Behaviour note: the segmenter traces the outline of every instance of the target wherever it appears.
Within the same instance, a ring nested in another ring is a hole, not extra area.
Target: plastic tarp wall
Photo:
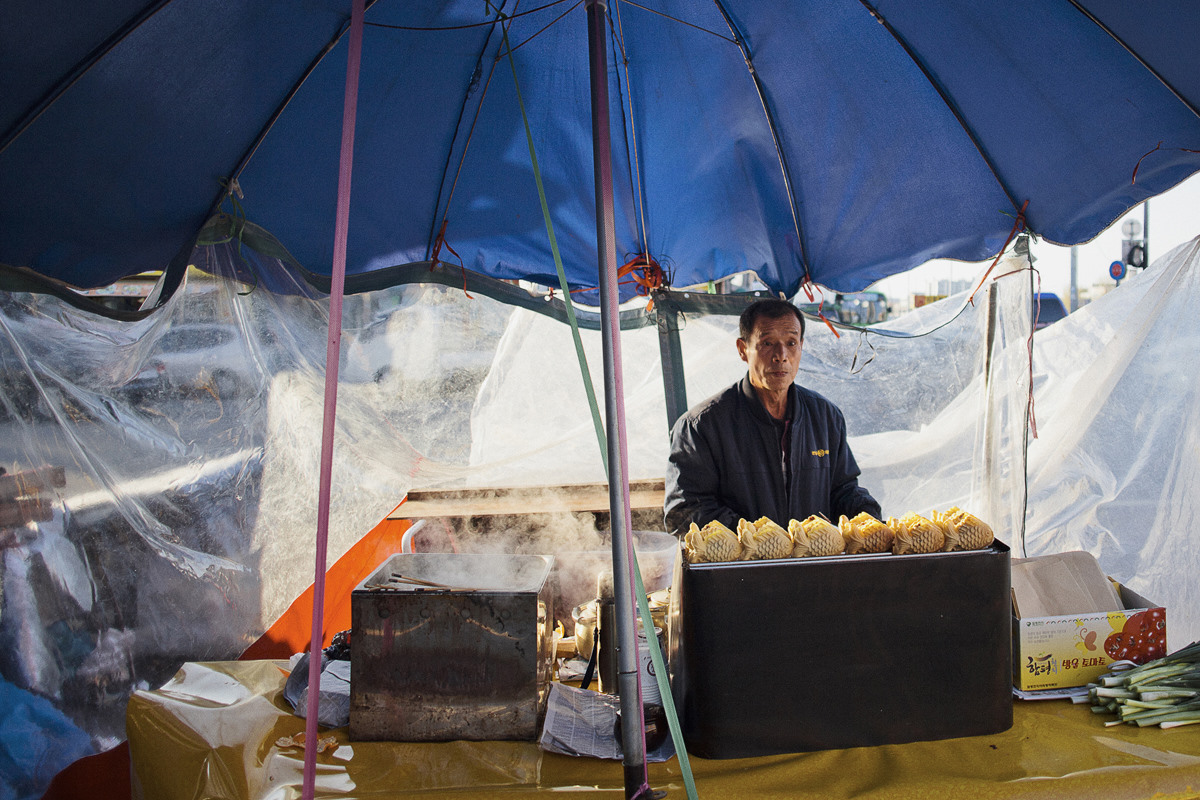
[[[312,582],[328,303],[273,262],[226,245],[196,251],[196,261],[215,271],[217,280],[192,271],[186,287],[149,319],[132,323],[101,318],[41,295],[0,294],[0,467],[26,480],[44,467],[63,471],[63,486],[49,486],[36,495],[50,513],[40,513],[29,496],[2,504],[11,512],[30,511],[30,523],[0,527],[3,605],[0,615],[0,671],[7,697],[2,728],[3,797],[38,797],[58,769],[83,754],[113,746],[125,737],[125,705],[132,689],[160,686],[187,660],[236,658]],[[471,302],[458,292],[416,286],[347,298],[330,525],[330,564],[400,502],[409,486],[459,481],[469,452],[468,413],[510,309],[493,302]],[[245,257],[258,273],[258,286],[232,280],[246,270]],[[30,742],[44,741],[50,758],[31,751]]]
[[[885,515],[898,516],[910,510],[925,514],[957,504],[988,519],[1010,544],[1024,514],[1023,435],[1029,383],[1028,341],[1030,326],[1029,271],[1010,273],[1024,261],[999,265],[995,272],[1011,274],[996,283],[994,301],[985,287],[971,302],[967,295],[956,296],[886,323],[886,330],[840,330],[838,336],[819,319],[808,319],[798,382],[830,398],[842,409],[864,484],[881,501]],[[495,365],[484,382],[472,416],[472,478],[485,483],[510,481],[513,474],[544,484],[604,479],[569,329],[534,312],[517,311],[498,346]],[[669,446],[657,329],[645,328],[623,333],[622,348],[631,478],[663,477]],[[689,404],[694,404],[740,379],[747,369],[736,353],[737,317],[685,317],[680,332]],[[598,401],[603,402],[600,335],[584,331],[582,336]],[[989,324],[993,346],[989,381],[984,375]]]
[[[1026,539],[1030,556],[1079,549],[1094,553],[1108,574],[1167,608],[1169,650],[1200,639],[1200,556],[1194,540],[1200,525],[1200,332],[1195,308],[1200,301],[1200,241],[1199,237],[1163,256],[1147,271],[1038,334],[1033,363],[1038,435],[1029,448],[1030,497]]]
[[[233,659],[311,582],[328,299],[295,280],[281,264],[231,244],[197,249],[193,261],[217,279],[193,271],[185,288],[149,319],[134,323],[99,319],[53,298],[22,294],[0,295],[0,463],[11,475],[60,466],[64,480],[39,491],[46,504],[27,524],[3,527],[0,671],[7,694],[3,731],[5,792],[36,798],[57,765],[8,734],[37,729],[62,752],[107,748],[124,736],[124,704],[134,688],[160,686],[186,661]],[[1030,446],[1028,533],[1021,543],[1027,489],[1023,460],[1029,387],[1030,274],[1021,261],[1000,265],[972,302],[957,296],[887,322],[885,332],[832,331],[810,318],[799,380],[842,406],[866,484],[890,515],[960,504],[987,519],[1018,556],[1088,548],[1112,576],[1168,606],[1171,648],[1198,637],[1188,521],[1195,515],[1196,385],[1193,333],[1174,326],[1196,302],[1195,247],[1175,252],[1107,298],[1036,334],[1033,375],[1039,437]],[[568,328],[558,322],[453,288],[409,286],[347,297],[342,343],[329,552],[331,563],[414,488],[505,484],[555,485],[604,478]],[[632,478],[662,476],[668,444],[656,330],[639,328],[622,335]],[[694,403],[740,377],[734,318],[686,316],[680,331],[689,400]],[[599,333],[582,332],[595,384],[603,398]]]
[[[961,506],[989,521],[1005,543],[1017,544],[1025,509],[1024,434],[1029,382],[1030,274],[1021,259],[1011,259],[994,270],[1007,276],[983,288],[972,303],[966,293],[888,323],[887,331],[843,329],[837,335],[819,319],[808,319],[798,382],[830,398],[843,410],[853,450],[863,472],[860,481],[879,499],[887,516]],[[547,486],[605,479],[569,328],[534,311],[514,311],[472,413],[471,480],[484,485],[505,485],[517,480]],[[621,344],[631,479],[662,478],[670,449],[657,328],[652,327],[624,332]],[[680,332],[688,401],[694,404],[742,378],[747,367],[736,354],[737,316],[684,316]],[[603,399],[601,338],[598,332],[580,331],[598,403]],[[993,347],[989,366],[987,354],[989,331]]]

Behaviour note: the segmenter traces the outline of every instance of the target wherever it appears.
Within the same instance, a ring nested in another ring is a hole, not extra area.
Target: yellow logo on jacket
[[[821,449],[819,450],[815,450],[811,451],[811,455],[818,457],[823,457],[828,455],[830,451],[826,449]]]

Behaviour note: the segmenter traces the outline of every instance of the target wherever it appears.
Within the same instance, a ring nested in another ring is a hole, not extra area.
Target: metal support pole
[[[326,372],[318,496],[312,615],[309,649],[308,687],[319,687],[323,644],[325,586],[337,392],[350,205],[350,196],[365,5],[364,0],[353,0],[345,86],[329,314],[326,360]],[[301,793],[303,800],[312,800],[316,791],[316,747],[311,745],[305,749]],[[317,742],[318,691],[310,691],[307,702],[305,732],[307,743]]]
[[[606,425],[609,473],[608,477],[613,556],[616,615],[618,687],[620,698],[623,758],[626,798],[635,798],[649,795],[645,756],[644,719],[642,707],[633,592],[632,532],[627,471],[627,448],[620,346],[620,329],[608,90],[608,68],[605,31],[607,0],[587,0],[587,9],[596,202],[596,217],[602,340],[604,360]]]
[[[995,405],[996,395],[992,378],[992,368],[997,326],[998,298],[998,284],[993,280],[989,286],[987,298],[987,325],[986,329],[984,379],[985,390],[984,394],[983,469],[984,473],[982,482],[987,500],[986,509],[993,519],[995,515],[990,488],[994,486],[995,466],[995,452],[994,431],[997,415]]]
[[[1078,246],[1072,246],[1070,250],[1070,277],[1069,296],[1068,300],[1069,304],[1068,312],[1075,312],[1078,308],[1078,289],[1077,285],[1078,277]]]
[[[1143,202],[1143,229],[1142,233],[1143,255],[1142,265],[1144,270],[1150,266],[1149,241],[1149,198]]]
[[[667,417],[667,427],[669,432],[679,417],[686,413],[688,407],[679,331],[682,315],[678,309],[664,300],[665,294],[655,295],[654,308],[656,313]]]

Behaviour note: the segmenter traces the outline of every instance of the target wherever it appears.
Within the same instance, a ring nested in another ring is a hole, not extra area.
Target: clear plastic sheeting
[[[1106,573],[1167,609],[1168,651],[1200,639],[1200,553],[1194,541],[1200,520],[1200,336],[1196,309],[1200,299],[1200,238],[1175,249],[1109,294],[1039,332],[1034,352],[1034,381],[1038,438],[1029,444],[1030,499],[1026,542],[1029,556],[1081,549],[1095,554]]]
[[[0,467],[24,480],[3,505],[14,517],[0,527],[3,603],[0,615],[0,678],[59,711],[55,730],[76,726],[100,750],[124,738],[126,702],[134,689],[160,687],[184,662],[231,660],[251,644],[312,581],[329,300],[276,261],[234,244],[198,248],[185,286],[160,310],[139,323],[90,316],[50,296],[0,294]],[[1194,318],[1198,257],[1193,243],[1097,302],[1036,334],[1030,373],[1030,297],[1036,277],[1022,258],[999,264],[973,297],[958,295],[865,330],[839,329],[840,339],[819,319],[809,319],[799,380],[841,406],[866,485],[890,515],[960,505],[986,519],[1017,556],[1089,549],[1111,576],[1168,607],[1169,647],[1200,638],[1195,610],[1197,558],[1188,540],[1196,513],[1197,396]],[[604,480],[602,461],[567,325],[459,289],[411,285],[345,297],[330,522],[330,564],[376,525],[413,489],[500,485],[558,485]],[[651,326],[622,334],[631,479],[662,477],[669,443],[657,331]],[[680,332],[688,399],[693,405],[745,373],[735,349],[736,318],[684,315]],[[604,397],[599,332],[581,331],[598,398]],[[1029,440],[1028,511],[1024,454],[1031,378],[1039,438]]]
[[[1029,381],[1030,279],[1022,259],[999,264],[994,272],[1011,274],[987,285],[971,298],[966,292],[867,330],[840,328],[836,334],[819,319],[808,319],[797,382],[833,400],[845,414],[851,447],[863,472],[860,482],[881,502],[885,516],[961,506],[988,520],[1009,544],[1020,533],[1024,510],[1023,444]],[[569,328],[538,314],[521,310],[513,313],[472,413],[472,480],[485,484],[518,480],[543,484],[605,480]],[[670,447],[657,329],[645,328],[623,333],[621,344],[631,479],[663,476]],[[685,316],[680,335],[688,403],[693,405],[740,379],[747,368],[737,355],[738,318]],[[580,331],[598,402],[604,400],[600,333]]]
[[[83,312],[51,296],[0,294],[0,466],[21,486],[58,471],[62,480],[0,502],[0,554],[3,606],[0,616],[0,676],[7,685],[48,701],[99,750],[125,739],[125,705],[132,689],[160,686],[187,660],[236,658],[312,582],[329,299],[292,278],[280,264],[233,244],[196,250],[195,260],[213,275],[190,269],[186,284],[163,308],[142,322],[119,322]],[[440,287],[410,286],[346,297],[330,523],[330,563],[396,507],[411,486],[459,481],[470,449],[468,413],[511,308]]]

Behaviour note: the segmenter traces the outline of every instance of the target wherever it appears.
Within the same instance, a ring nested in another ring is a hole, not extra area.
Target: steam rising
[[[612,549],[606,513],[571,511],[572,495],[562,490],[543,488],[521,490],[517,509],[510,498],[502,498],[491,492],[492,502],[508,512],[500,514],[428,519],[421,535],[421,549],[446,552],[539,555],[554,555],[553,583],[555,617],[566,624],[574,607],[596,597],[598,577],[603,573],[612,571]],[[675,538],[658,530],[634,530],[634,539],[643,581],[648,592],[663,588],[669,583],[678,544]],[[649,524],[662,519],[658,508],[637,515],[634,521]],[[480,495],[463,502],[472,505],[484,502],[489,490],[481,490]]]

